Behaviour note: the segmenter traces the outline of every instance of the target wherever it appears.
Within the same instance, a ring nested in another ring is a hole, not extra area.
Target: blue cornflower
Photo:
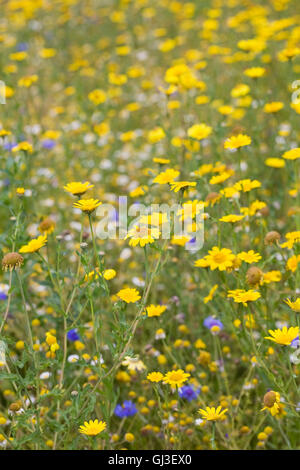
[[[137,412],[138,411],[135,405],[132,401],[124,401],[124,403],[122,405],[118,404],[117,405],[114,411],[115,415],[119,417],[119,418],[123,418],[135,415]]]
[[[78,334],[76,329],[74,329],[70,330],[67,334],[67,338],[71,341],[73,342],[78,341],[80,340],[80,336]]]
[[[216,318],[212,317],[214,316],[210,316],[206,318],[203,323],[206,328],[210,329],[214,326],[218,326],[220,329],[221,331],[224,327],[224,326],[220,320]]]
[[[200,392],[200,388],[198,389],[193,389],[195,388],[189,385],[186,385],[178,389],[179,396],[182,398],[186,399],[187,401],[191,401],[197,398]]]

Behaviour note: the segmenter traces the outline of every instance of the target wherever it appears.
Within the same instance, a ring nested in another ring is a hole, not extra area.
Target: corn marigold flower
[[[139,245],[143,247],[148,244],[154,243],[156,239],[158,239],[160,235],[160,231],[156,228],[149,228],[145,226],[136,226],[128,232],[125,238],[125,239],[130,238],[129,245],[131,246],[135,246]]]
[[[176,177],[178,177],[180,173],[179,171],[172,169],[167,169],[163,172],[162,172],[155,177],[153,181],[153,183],[164,184],[172,183]]]
[[[187,133],[189,137],[199,140],[199,141],[206,138],[210,135],[212,131],[212,127],[205,125],[207,124],[200,123],[202,124],[196,124],[189,128]]]
[[[88,213],[86,214],[91,214],[96,208],[102,204],[98,199],[80,199],[80,200],[74,203],[73,204],[74,207],[78,208],[83,212]]]
[[[295,148],[285,152],[282,156],[284,159],[289,160],[295,160],[300,158],[300,148]]]
[[[253,290],[248,291],[240,289],[235,289],[237,290],[229,290],[228,293],[227,297],[229,298],[233,298],[235,303],[242,303],[245,307],[249,301],[254,301],[260,298],[261,294],[260,293]]]
[[[219,219],[219,221],[227,223],[233,223],[241,221],[245,216],[243,215],[230,214],[228,215],[223,217]]]
[[[283,345],[290,345],[294,339],[298,337],[299,335],[299,327],[293,327],[287,328],[286,326],[281,329],[272,330],[268,330],[268,331],[271,336],[265,337],[265,339],[268,339],[278,344]]]
[[[164,379],[164,383],[167,384],[171,385],[173,387],[181,387],[183,383],[187,381],[190,376],[190,374],[189,373],[185,373],[182,369],[178,369],[176,370],[170,371],[165,374]]]
[[[134,303],[141,299],[141,297],[137,289],[133,288],[125,288],[121,290],[117,293],[117,295],[118,297],[127,303]]]
[[[277,392],[271,390],[264,395],[264,399],[263,400],[264,406],[261,411],[268,409],[273,417],[280,413],[279,412],[280,394]]]
[[[290,299],[286,299],[285,302],[292,310],[298,313],[300,313],[300,298],[297,298],[296,301],[292,302]]]
[[[221,406],[217,407],[218,408],[213,407],[209,407],[207,406],[205,410],[203,409],[199,409],[198,412],[202,417],[204,419],[207,421],[217,421],[225,419],[225,415],[228,410],[227,408],[223,410]]]
[[[177,192],[182,189],[184,189],[188,187],[195,187],[197,183],[196,182],[182,181],[180,182],[172,182],[170,183],[172,191]]]
[[[90,420],[89,422],[85,421],[84,424],[79,427],[79,432],[88,436],[95,436],[99,434],[105,430],[106,428],[106,423],[102,421],[98,421],[98,419],[94,420]]]
[[[285,105],[281,102],[269,102],[271,103],[266,103],[263,109],[265,113],[275,113],[281,110],[284,106]]]
[[[248,135],[240,134],[236,135],[238,136],[233,136],[227,139],[224,144],[224,148],[227,149],[238,149],[240,148],[251,144],[251,137],[249,137]]]
[[[21,150],[28,153],[33,153],[33,149],[32,145],[28,142],[26,141],[22,141],[24,142],[20,142],[20,143],[13,147],[12,151],[15,153]]]
[[[47,241],[47,235],[42,235],[35,239],[32,239],[27,245],[23,245],[20,249],[20,253],[32,253],[37,251],[41,248],[46,245]]]
[[[244,72],[245,75],[251,78],[259,78],[266,74],[266,69],[262,67],[253,67],[246,69]]]
[[[164,376],[161,372],[152,372],[147,375],[147,379],[151,382],[161,382],[163,380]]]
[[[245,262],[250,264],[255,263],[262,259],[261,255],[259,253],[255,253],[254,250],[251,250],[247,252],[242,252],[237,255],[239,259],[240,259]]]
[[[165,311],[167,307],[164,305],[153,305],[153,304],[147,307],[146,308],[144,313],[147,314],[148,317],[155,317],[159,316]]]
[[[230,249],[224,248],[220,249],[216,246],[209,250],[208,254],[205,258],[205,261],[212,271],[213,270],[217,269],[220,271],[224,271],[228,268],[231,268],[233,264],[233,260],[235,259],[235,256]],[[197,262],[196,260],[195,264],[195,266]]]
[[[103,103],[106,101],[107,97],[106,93],[103,90],[99,89],[95,89],[88,94],[88,98],[93,104],[98,105]]]
[[[17,252],[10,252],[12,253],[8,253],[3,257],[2,262],[2,268],[5,270],[9,270],[11,271],[18,268],[23,264],[24,260],[24,258]]]
[[[93,185],[92,185],[88,182],[83,183],[79,182],[71,182],[64,186],[64,189],[68,192],[75,196],[79,196],[84,194],[87,190],[92,188],[95,186]]]

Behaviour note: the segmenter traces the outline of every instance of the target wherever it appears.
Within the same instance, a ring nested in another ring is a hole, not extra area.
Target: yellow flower
[[[75,196],[83,195],[87,190],[95,186],[93,185],[92,185],[88,182],[83,183],[79,182],[73,182],[69,183],[65,186],[64,187],[65,190]]]
[[[274,168],[281,168],[285,166],[285,162],[284,160],[280,158],[270,157],[265,160],[265,165]]]
[[[219,408],[211,407],[206,407],[206,409],[200,409],[198,410],[199,414],[201,414],[203,419],[205,419],[207,421],[216,421],[224,419],[225,415],[228,410],[229,409],[224,409],[223,411],[221,406],[217,407]]]
[[[231,215],[224,216],[218,220],[222,221],[220,222],[233,223],[237,222],[241,220],[245,217],[244,215],[240,215],[230,214]]]
[[[243,303],[244,306],[247,306],[247,302],[252,301],[254,301],[261,297],[260,293],[253,290],[248,290],[248,291],[240,289],[235,289],[237,290],[229,290],[228,293],[227,297],[229,298],[233,298],[235,303]]]
[[[102,204],[98,199],[82,199],[77,202],[74,203],[73,206],[80,209],[80,210],[89,214],[93,212],[98,206]]]
[[[183,383],[187,381],[190,376],[190,374],[186,373],[181,369],[177,369],[179,370],[175,370],[167,372],[164,377],[164,383],[167,384],[171,385],[173,387],[181,387]]]
[[[250,190],[261,187],[261,183],[257,180],[244,179],[237,182],[234,186],[237,191],[249,192]]]
[[[202,124],[196,124],[189,128],[187,134],[188,132],[188,136],[195,139],[200,140],[207,138],[211,133],[212,132],[212,128],[211,127],[206,125],[207,124],[200,123]]]
[[[102,421],[98,421],[98,419],[94,420],[95,421],[90,420],[89,422],[85,421],[83,426],[82,424],[79,429],[79,432],[88,436],[95,436],[99,434],[104,430],[106,429],[106,423]]]
[[[113,269],[106,269],[105,271],[104,269],[103,275],[104,279],[109,280],[113,279],[116,275],[116,271]]]
[[[271,336],[264,338],[276,342],[277,344],[284,345],[290,345],[293,340],[299,335],[299,328],[298,326],[296,327],[291,327],[288,329],[287,327],[283,327],[283,329],[269,330],[268,331]]]
[[[251,139],[248,135],[240,134],[239,135],[230,137],[230,138],[225,141],[224,146],[225,149],[238,149],[244,146],[250,145],[251,143]]]
[[[261,77],[265,74],[266,70],[265,68],[261,67],[253,67],[246,69],[244,72],[245,75],[251,78],[257,78]]]
[[[300,298],[297,298],[295,302],[290,301],[292,300],[287,299],[286,298],[285,303],[288,303],[287,304],[292,310],[296,312],[300,312]]]
[[[24,142],[21,142],[15,146],[13,147],[12,152],[17,152],[21,150],[25,152],[32,153],[33,151],[33,149],[32,145],[28,142],[26,141],[22,141]]]
[[[271,103],[266,103],[263,109],[265,113],[275,113],[282,109],[284,106],[285,105],[281,102],[269,102]]]
[[[153,183],[164,184],[171,183],[180,173],[179,171],[171,169],[168,169],[163,172],[162,172],[154,178]]]
[[[261,256],[259,253],[255,253],[254,250],[251,250],[247,252],[242,252],[237,255],[239,259],[240,259],[245,262],[250,264],[258,262],[262,257]]]
[[[88,98],[93,104],[98,105],[104,103],[106,100],[106,94],[103,90],[97,89],[94,90],[88,94]]]
[[[213,296],[218,287],[218,284],[215,284],[211,289],[209,292],[208,297],[207,295],[204,299],[204,303],[206,304],[207,303],[213,299]]]
[[[160,235],[160,231],[156,228],[150,228],[143,226],[137,226],[130,230],[126,236],[125,239],[130,238],[129,246],[135,246],[139,245],[143,247],[148,244],[154,243],[156,239],[158,239]]]
[[[42,235],[35,239],[32,239],[28,244],[21,247],[19,251],[21,253],[32,253],[37,251],[47,243],[47,235]]]
[[[117,294],[117,296],[127,303],[134,303],[138,301],[141,297],[137,289],[133,288],[127,288],[120,290]]]
[[[144,313],[147,313],[148,317],[152,317],[159,316],[166,310],[166,306],[162,305],[153,305],[153,304],[147,307],[146,308],[146,312]]]
[[[147,375],[147,379],[152,382],[158,382],[162,381],[164,377],[162,373],[158,372],[152,372]]]
[[[300,255],[294,255],[288,259],[286,265],[286,269],[291,271],[294,272],[297,270],[298,265],[300,261]]]
[[[273,417],[279,413],[280,394],[277,392],[271,390],[265,394],[263,401],[264,402],[264,406],[261,411],[268,409]]]
[[[171,185],[171,190],[175,192],[177,192],[182,189],[184,189],[188,187],[194,187],[196,186],[196,182],[193,182],[184,181],[180,182],[174,182],[170,183]]]
[[[148,132],[148,141],[151,143],[156,143],[163,139],[165,136],[166,135],[164,131],[161,127],[157,127]]]
[[[212,250],[209,250],[209,254],[205,257],[209,267],[212,270],[218,269],[219,271],[223,271],[227,269],[228,268],[232,267],[235,256],[230,249],[225,248],[221,249],[217,247],[213,247]]]
[[[295,160],[299,158],[300,158],[300,148],[295,148],[285,152],[282,157],[285,159],[290,160]]]

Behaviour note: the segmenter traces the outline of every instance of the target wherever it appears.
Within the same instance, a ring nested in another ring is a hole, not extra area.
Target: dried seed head
[[[276,393],[273,391],[268,391],[264,396],[263,403],[264,401],[264,406],[269,407],[267,408],[272,408],[274,405],[276,401]]]
[[[42,233],[47,233],[52,232],[55,226],[55,222],[49,217],[47,217],[40,223],[39,227],[39,231]]]
[[[9,270],[11,271],[19,267],[23,264],[24,259],[19,253],[15,252],[10,252],[12,253],[8,253],[3,257],[2,262],[2,268],[5,270]]]
[[[280,239],[281,235],[276,231],[272,231],[267,233],[264,239],[264,243],[267,245],[272,245],[273,243],[277,243]]]
[[[263,274],[263,272],[258,268],[254,266],[253,266],[249,268],[246,274],[246,279],[248,284],[251,286],[257,285],[261,281]]]

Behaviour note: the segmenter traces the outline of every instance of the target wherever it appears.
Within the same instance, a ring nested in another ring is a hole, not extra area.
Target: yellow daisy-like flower
[[[84,425],[79,426],[79,432],[88,436],[95,436],[99,434],[106,429],[106,423],[102,421],[98,421],[98,419],[94,420],[95,421],[90,420],[89,422],[84,422]]]
[[[207,124],[202,123],[200,124],[196,124],[189,128],[187,134],[188,132],[188,136],[195,139],[200,141],[201,140],[206,138],[210,135],[212,131],[212,127],[205,125]]]
[[[289,160],[295,160],[300,158],[300,148],[295,148],[285,152],[282,156],[284,159]]]
[[[35,239],[32,239],[27,245],[23,245],[20,249],[19,252],[22,253],[32,253],[37,251],[47,243],[47,235],[42,235]]]
[[[271,103],[266,103],[263,109],[265,113],[275,113],[282,109],[284,106],[285,105],[281,102],[269,102]]]
[[[65,190],[75,196],[79,196],[84,194],[87,190],[95,186],[93,185],[92,185],[88,182],[83,183],[79,182],[72,182],[70,183],[69,183],[65,186],[64,187]]]
[[[245,307],[249,301],[254,301],[261,297],[260,293],[253,290],[248,290],[248,291],[241,289],[238,289],[234,290],[229,290],[228,293],[227,297],[229,298],[233,298],[235,303],[242,303]]]
[[[233,223],[237,222],[241,220],[246,216],[242,215],[230,214],[228,215],[223,217],[218,220],[222,221],[220,222]]]
[[[74,207],[78,208],[83,212],[85,212],[89,214],[93,212],[98,206],[102,204],[98,199],[81,199],[73,204]]]
[[[224,144],[224,148],[227,149],[238,149],[240,148],[251,144],[251,137],[249,137],[248,135],[240,134],[236,135],[238,136],[233,136],[226,140]]]
[[[180,173],[179,171],[171,169],[167,169],[163,172],[162,172],[154,178],[153,183],[163,184],[172,183],[176,177],[178,177]]]
[[[280,408],[279,406],[280,402],[280,395],[279,393],[272,390],[268,392],[265,395],[263,400],[264,406],[261,411],[263,411],[267,409],[269,410],[272,416],[279,414]]]
[[[164,383],[167,384],[171,385],[173,387],[181,387],[183,383],[187,381],[190,376],[190,374],[189,373],[185,373],[182,369],[178,369],[176,370],[170,371],[165,374],[164,379]]]
[[[285,162],[282,158],[270,157],[265,160],[265,165],[269,167],[276,168],[282,168],[285,166]]]
[[[12,152],[17,152],[21,150],[25,152],[32,153],[33,151],[33,149],[32,145],[28,142],[26,141],[22,141],[24,142],[21,142],[15,146],[13,147]]]
[[[296,327],[292,327],[288,328],[283,326],[282,330],[278,329],[274,330],[268,330],[268,331],[271,336],[265,338],[277,343],[277,344],[284,345],[290,345],[293,340],[299,335],[299,328],[298,326]]]
[[[196,182],[193,182],[184,181],[180,182],[174,182],[170,183],[171,185],[171,190],[175,192],[177,192],[182,189],[184,189],[188,187],[194,187],[196,186]]]
[[[148,316],[148,317],[152,317],[159,316],[166,310],[166,306],[162,305],[153,305],[153,304],[147,307],[146,308],[145,314],[149,315]]]
[[[161,372],[152,372],[147,375],[147,379],[152,382],[161,382],[163,380],[164,376]]]
[[[285,302],[292,310],[296,312],[300,312],[300,298],[297,298],[295,302],[290,301],[292,300],[286,299]]]
[[[198,412],[202,417],[204,419],[207,421],[216,421],[223,420],[228,409],[224,409],[223,411],[221,406],[217,407],[219,408],[211,407],[206,407],[206,409],[199,409]]]
[[[126,289],[121,289],[117,294],[118,297],[127,303],[134,303],[141,299],[141,297],[137,289],[133,288],[124,288]]]
[[[250,264],[258,262],[262,257],[261,256],[259,253],[255,253],[254,250],[251,250],[247,252],[242,252],[237,255],[239,259],[240,259],[245,262]]]
[[[126,236],[125,239],[130,238],[129,246],[135,246],[139,245],[143,247],[148,244],[154,243],[156,239],[158,239],[160,235],[160,231],[156,228],[150,228],[141,226],[137,226],[130,230]]]
[[[107,97],[106,94],[103,90],[99,89],[95,89],[88,94],[88,98],[93,104],[97,105],[101,104],[105,102]]]
[[[219,271],[223,271],[227,269],[232,267],[235,256],[230,249],[225,248],[219,249],[219,248],[215,246],[208,252],[209,254],[205,257],[209,267],[212,270],[218,269]]]
[[[259,78],[266,74],[266,69],[262,67],[253,67],[246,69],[244,72],[245,75],[251,78]]]

